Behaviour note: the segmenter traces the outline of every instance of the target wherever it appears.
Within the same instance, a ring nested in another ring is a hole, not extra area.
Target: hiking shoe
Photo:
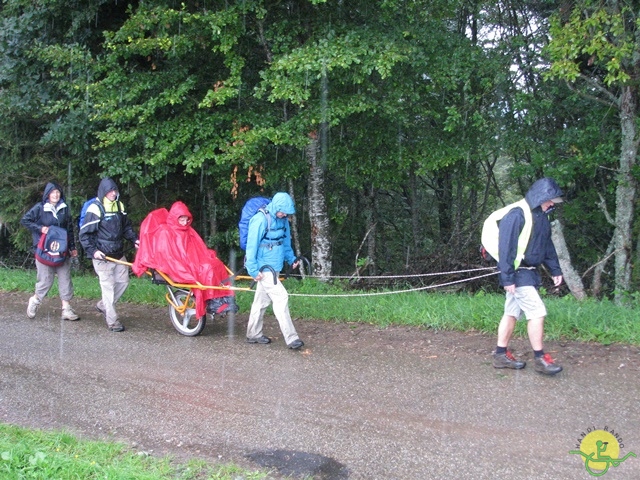
[[[37,310],[41,303],[40,299],[38,299],[38,297],[34,295],[34,296],[30,297],[28,304],[27,311],[27,317],[31,319],[35,318]]]
[[[234,298],[230,296],[226,297],[221,297],[210,299],[207,303],[206,311],[210,314],[215,315],[225,315],[232,312],[236,314],[239,310]]]
[[[80,317],[75,313],[71,307],[67,307],[62,309],[62,314],[61,316],[62,320],[72,321],[76,321],[80,319]]]
[[[562,367],[555,364],[551,356],[547,353],[541,357],[535,358],[535,363],[534,365],[535,371],[547,375],[554,375],[562,371]]]
[[[302,340],[298,339],[296,340],[295,340],[288,345],[288,348],[291,349],[295,350],[299,349],[304,346],[304,342]]]
[[[232,302],[227,303],[225,309],[220,313],[224,314],[231,313],[237,313],[239,310],[239,308],[235,302],[236,301],[232,301]]]
[[[517,360],[513,355],[511,351],[507,350],[507,352],[502,354],[498,354],[494,353],[493,358],[493,364],[494,368],[501,368],[520,369],[525,368],[526,362]]]
[[[256,343],[261,344],[267,344],[271,343],[271,339],[269,337],[262,335],[261,337],[255,338],[247,338],[246,341],[247,343],[256,344]]]
[[[216,297],[218,298],[214,298],[207,301],[206,310],[207,313],[214,315],[219,312],[217,311],[221,309],[225,306],[225,304],[224,297]]]
[[[116,321],[114,324],[110,325],[108,325],[108,330],[111,332],[121,332],[125,330],[125,327],[120,322]]]
[[[215,313],[217,315],[225,315],[228,313],[236,313],[239,311],[239,307],[234,303],[224,303],[219,307]]]

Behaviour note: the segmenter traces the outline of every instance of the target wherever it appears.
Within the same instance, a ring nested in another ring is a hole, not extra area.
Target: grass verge
[[[441,330],[468,332],[472,331],[495,335],[504,307],[504,294],[480,291],[474,294],[466,293],[445,293],[436,291],[397,293],[391,291],[367,292],[367,296],[350,296],[364,293],[348,290],[314,281],[298,282],[290,279],[287,287],[292,296],[290,303],[292,313],[299,317],[344,322],[363,322],[383,327],[391,325],[406,325]],[[545,338],[549,340],[571,340],[606,344],[616,343],[640,345],[640,324],[637,320],[637,310],[640,306],[640,296],[631,297],[627,307],[618,306],[608,300],[587,299],[580,302],[570,295],[560,297],[547,295],[541,291],[549,314],[545,323]],[[514,336],[526,336],[526,322],[518,322]],[[330,295],[326,297],[296,295]]]
[[[107,442],[80,440],[67,432],[48,432],[26,429],[10,425],[0,424],[0,477],[7,480],[14,479],[94,479],[179,480],[227,480],[238,479],[255,480],[269,478],[268,473],[257,471],[248,471],[232,465],[219,465],[213,466],[201,461],[192,461],[185,463],[175,463],[169,458],[156,458],[129,450],[125,445]]]

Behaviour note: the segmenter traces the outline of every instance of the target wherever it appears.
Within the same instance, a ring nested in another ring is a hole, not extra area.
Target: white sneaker
[[[61,316],[62,320],[72,321],[76,321],[80,318],[73,310],[70,306],[62,309],[62,314]]]
[[[27,312],[27,317],[32,319],[35,318],[37,310],[41,302],[35,295],[31,297],[30,298],[28,303]]]

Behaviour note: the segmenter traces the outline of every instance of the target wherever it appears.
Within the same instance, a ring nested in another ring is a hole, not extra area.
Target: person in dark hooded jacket
[[[528,322],[527,326],[529,339],[535,355],[534,369],[538,372],[552,376],[563,370],[543,349],[544,322],[547,314],[546,308],[538,292],[541,280],[537,267],[544,264],[552,275],[555,286],[559,286],[563,280],[562,273],[556,251],[551,239],[551,226],[547,216],[555,208],[555,204],[562,202],[563,192],[552,178],[542,178],[533,184],[525,196],[526,202],[531,210],[530,225],[525,225],[526,219],[523,209],[519,207],[513,208],[502,219],[499,224],[499,237],[498,241],[499,255],[498,265],[500,284],[506,292],[505,310],[498,329],[497,347],[494,355],[493,364],[494,368],[506,368],[519,369],[524,368],[525,362],[517,360],[507,348],[517,321],[524,313]],[[531,231],[526,247],[523,260],[516,265],[516,258],[520,237],[523,231]]]
[[[73,286],[71,276],[71,266],[70,257],[77,257],[77,252],[74,237],[73,222],[69,209],[66,204],[62,188],[54,182],[48,182],[44,190],[42,201],[33,206],[21,219],[21,224],[31,231],[34,250],[42,234],[46,234],[51,226],[56,226],[66,230],[69,256],[60,266],[48,266],[36,260],[37,278],[34,295],[29,300],[26,315],[30,318],[35,318],[37,310],[42,300],[47,294],[53,284],[56,274],[58,278],[58,285],[59,293],[62,304],[61,319],[72,321],[79,320],[79,316],[72,309],[70,301],[73,296]]]
[[[109,257],[125,263],[126,259],[124,252],[124,239],[130,241],[137,248],[139,244],[138,237],[133,228],[122,203],[119,199],[119,190],[115,182],[110,178],[105,178],[100,182],[96,201],[88,207],[82,224],[80,228],[80,241],[88,258],[92,259],[94,268],[99,278],[103,298],[96,304],[96,309],[104,315],[109,330],[113,332],[120,332],[124,330],[124,325],[119,321],[115,306],[129,284],[129,270],[127,265],[109,261],[104,257]]]

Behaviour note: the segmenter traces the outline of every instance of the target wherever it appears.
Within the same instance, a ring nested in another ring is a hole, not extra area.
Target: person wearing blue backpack
[[[34,318],[43,298],[47,295],[57,274],[59,294],[62,304],[62,312],[61,316],[62,320],[74,321],[79,320],[79,316],[74,312],[70,304],[73,294],[70,257],[77,257],[77,252],[75,244],[72,218],[68,207],[65,202],[62,188],[56,183],[50,182],[45,185],[42,201],[33,206],[21,219],[21,224],[32,232],[34,252],[40,242],[42,236],[47,234],[51,227],[60,227],[62,233],[66,232],[68,248],[60,262],[54,265],[46,264],[36,259],[37,278],[34,295],[29,299],[27,310],[27,318]]]
[[[292,248],[288,215],[296,214],[293,200],[287,193],[278,192],[263,210],[253,215],[249,222],[247,235],[245,265],[248,273],[256,282],[256,290],[248,322],[246,339],[247,343],[269,344],[272,340],[263,334],[263,317],[268,306],[272,304],[274,314],[279,323],[285,342],[290,349],[299,350],[304,344],[298,335],[292,321],[288,303],[289,295],[278,277],[284,266],[285,261],[295,268],[299,265]],[[262,268],[269,266],[272,270]]]
[[[102,179],[98,188],[97,198],[88,206],[80,228],[80,241],[88,258],[92,259],[94,269],[99,279],[102,296],[101,300],[96,304],[96,308],[105,318],[108,330],[112,332],[122,332],[126,327],[119,321],[115,306],[129,285],[129,269],[127,264],[109,261],[106,257],[112,258],[121,262],[127,262],[124,253],[124,239],[128,240],[138,248],[139,244],[138,238],[125,211],[123,203],[119,199],[119,190],[114,180],[109,177]]]

